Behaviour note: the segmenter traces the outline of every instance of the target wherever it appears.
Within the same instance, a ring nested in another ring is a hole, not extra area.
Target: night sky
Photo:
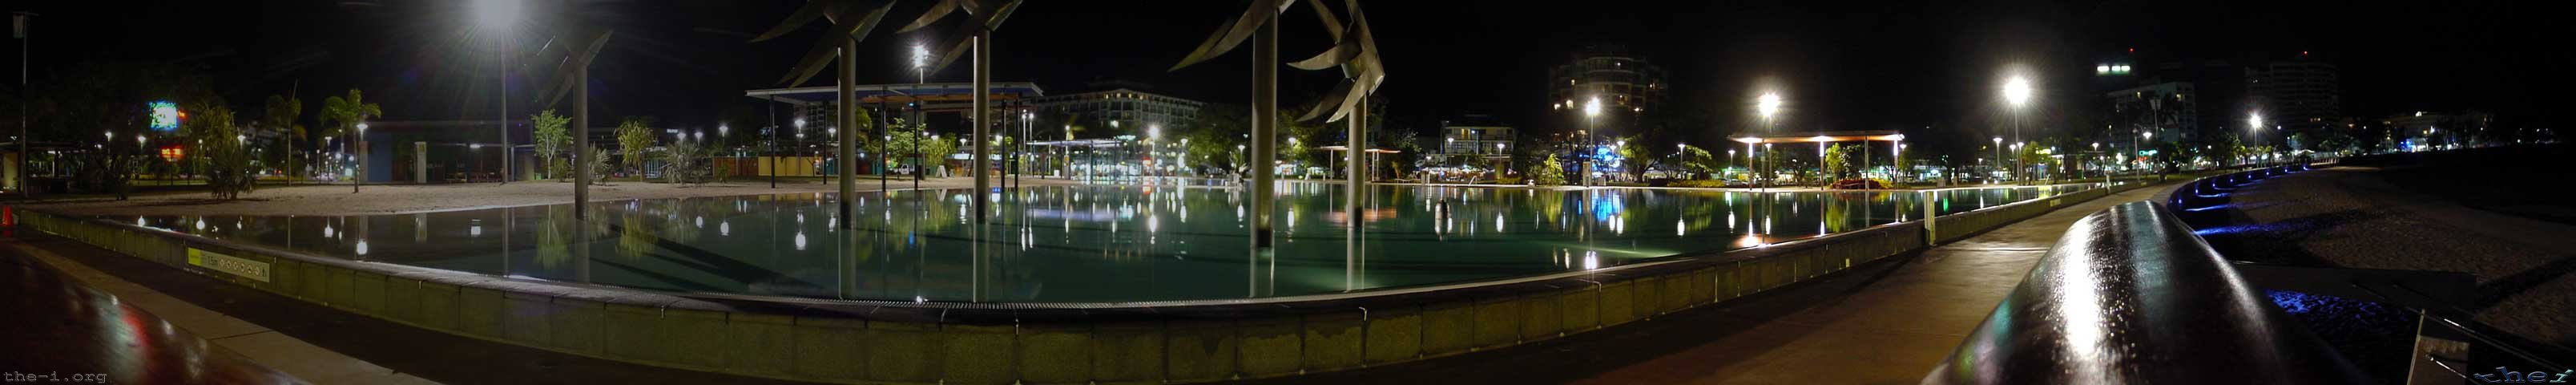
[[[1493,114],[1537,131],[1552,129],[1544,88],[1548,69],[1588,42],[1624,43],[1666,69],[1672,92],[1665,105],[1709,117],[1708,139],[1732,131],[1760,89],[1779,89],[1790,101],[1783,122],[1802,130],[1852,130],[1936,127],[1930,134],[1993,124],[2000,111],[1995,95],[2003,71],[2017,65],[2040,75],[2041,100],[2033,126],[2059,124],[2099,103],[2091,66],[2135,48],[2138,61],[2226,59],[2238,66],[2293,57],[2303,52],[2341,66],[2346,115],[2381,116],[2399,111],[2479,109],[2525,121],[2566,122],[2570,24],[2546,18],[2545,2],[2426,1],[2413,3],[2165,1],[1972,2],[1504,2],[1375,0],[1366,4],[1390,70],[1385,94],[1393,125],[1428,131],[1442,118],[1467,113]],[[394,120],[491,119],[506,46],[533,51],[555,18],[532,15],[513,35],[478,29],[461,1],[180,1],[146,2],[46,1],[15,4],[41,14],[33,32],[34,78],[84,59],[177,60],[204,64],[236,110],[252,110],[265,95],[300,91],[312,112],[323,95],[360,87]],[[819,24],[775,41],[746,42],[800,5],[799,1],[538,1],[529,6],[534,15],[578,9],[577,18],[615,28],[618,34],[593,70],[593,119],[652,114],[672,127],[711,127],[729,111],[763,107],[741,91],[774,87],[803,49],[821,36]],[[1152,84],[1150,91],[1215,102],[1240,103],[1247,99],[1248,55],[1241,51],[1177,72],[1165,71],[1245,3],[1231,0],[1186,1],[1032,0],[996,34],[996,81],[1035,81],[1054,92],[1081,91],[1089,80],[1122,79]],[[868,40],[858,61],[863,83],[910,82],[905,47],[959,24],[954,16],[925,33],[892,33],[932,1],[905,1]],[[1302,58],[1325,49],[1324,31],[1302,1],[1284,19],[1282,59]],[[1333,83],[1338,74],[1282,68],[1282,102],[1302,102]],[[513,116],[533,110],[531,73],[512,79]],[[963,61],[931,76],[933,82],[969,80]],[[806,85],[829,85],[829,72]]]

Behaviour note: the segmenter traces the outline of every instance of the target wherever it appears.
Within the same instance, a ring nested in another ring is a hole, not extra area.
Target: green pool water
[[[1607,267],[1684,254],[1713,253],[1921,218],[1918,192],[1727,192],[1696,190],[1377,186],[1370,189],[1354,235],[1343,185],[1283,182],[1277,194],[1272,252],[1251,253],[1244,190],[1234,188],[1127,185],[1050,186],[996,190],[988,224],[974,225],[967,190],[925,190],[859,194],[852,230],[838,230],[833,193],[595,202],[590,221],[574,220],[570,204],[425,213],[354,216],[184,216],[110,217],[154,228],[341,258],[525,279],[596,284],[653,290],[837,299],[1000,302],[1104,302],[1250,298],[1330,293],[1483,280]],[[2074,186],[1941,190],[1936,210],[1946,215],[2074,190]]]

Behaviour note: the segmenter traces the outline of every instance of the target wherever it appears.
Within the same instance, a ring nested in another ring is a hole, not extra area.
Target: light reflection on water
[[[1353,254],[1344,186],[1288,182],[1278,192],[1275,253],[1251,258],[1241,189],[1095,185],[1032,187],[997,192],[990,224],[973,226],[966,189],[867,193],[853,202],[859,218],[852,231],[839,231],[830,193],[593,202],[592,221],[573,221],[569,205],[346,217],[193,216],[133,218],[144,226],[344,258],[530,279],[593,283],[646,289],[844,299],[1025,302],[1124,301],[1215,299],[1300,295],[1490,279],[1621,265],[1664,256],[1766,246],[1787,240],[1920,218],[1922,209],[1916,192],[1734,192],[1626,189],[1568,190],[1379,186],[1372,189]],[[1944,215],[2056,194],[2056,187],[1940,191]]]

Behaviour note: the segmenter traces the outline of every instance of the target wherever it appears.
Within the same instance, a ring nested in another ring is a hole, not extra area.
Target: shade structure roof
[[[1319,150],[1330,151],[1344,151],[1348,150],[1348,146],[1338,145],[1333,145],[1331,146],[1327,146],[1315,147]],[[1372,148],[1366,150],[1366,152],[1373,153],[1401,153],[1401,151],[1397,150],[1381,148]]]
[[[962,111],[971,108],[973,88],[972,83],[904,83],[892,84],[857,85],[853,90],[859,105],[875,105],[920,103],[923,110],[937,112]],[[805,87],[749,90],[744,93],[746,97],[801,106],[816,105],[828,106],[838,99],[838,86]],[[1044,91],[1032,82],[989,82],[991,99],[998,102],[1042,96]]]
[[[1807,143],[1830,142],[1859,141],[1902,141],[1906,136],[1899,131],[1887,130],[1885,131],[1847,131],[1768,135],[1753,135],[1734,137],[1729,139],[1736,142],[1751,144],[1760,143]]]

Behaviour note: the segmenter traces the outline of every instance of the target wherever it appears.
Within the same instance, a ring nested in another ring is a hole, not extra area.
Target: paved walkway
[[[239,329],[181,328],[155,314],[171,308],[166,297],[119,296],[98,285],[122,283],[101,281],[93,277],[73,277],[31,257],[0,250],[0,275],[9,276],[0,286],[0,324],[0,362],[0,371],[11,377],[7,382],[70,383],[223,383],[242,384],[301,383],[297,377],[255,363],[235,351],[238,346],[227,342]],[[0,247],[20,247],[15,241],[0,237]]]
[[[1977,326],[2075,220],[2119,203],[2153,199],[2173,185],[2165,184],[2129,191],[2069,207],[1915,255],[1894,257],[1824,279],[1743,298],[1733,303],[1685,311],[1606,330],[1462,357],[1275,381],[1283,383],[1582,383],[1594,384],[1809,383],[1868,384],[1917,383]]]
[[[0,373],[106,373],[109,383],[225,383],[424,384],[436,382],[478,384],[790,384],[794,382],[624,363],[455,336],[358,315],[227,283],[56,237],[9,229],[0,231],[0,274],[10,275],[0,286],[0,359]],[[42,285],[49,281],[79,281],[79,285]]]

